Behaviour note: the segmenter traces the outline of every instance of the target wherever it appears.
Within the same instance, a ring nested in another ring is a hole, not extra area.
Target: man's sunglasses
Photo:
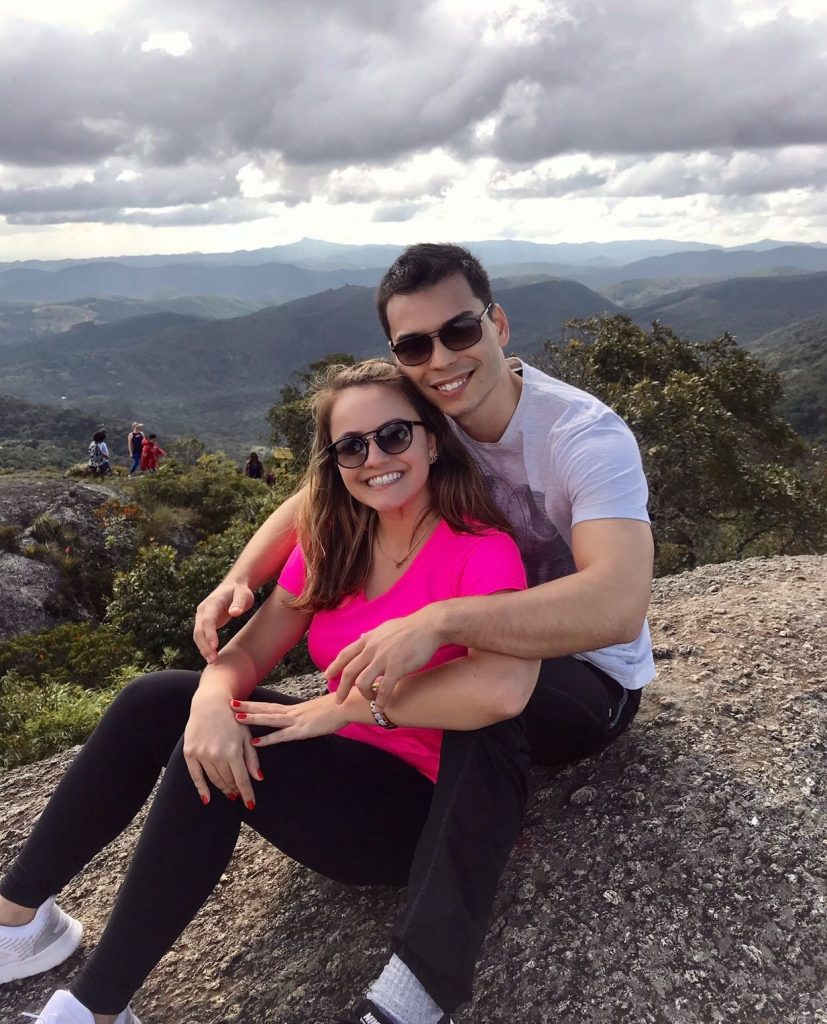
[[[412,442],[414,425],[426,426],[422,421],[414,421],[395,419],[382,425],[374,431],[363,434],[348,435],[327,446],[326,450],[331,457],[335,458],[339,466],[346,468],[358,468],[364,464],[368,456],[369,441],[374,438],[377,445],[384,453],[393,455],[400,454],[409,449]]]
[[[448,322],[435,331],[429,333],[415,334],[404,338],[395,343],[389,343],[392,352],[402,365],[413,366],[420,365],[430,360],[434,346],[433,338],[438,337],[442,345],[452,351],[460,351],[471,347],[481,340],[482,334],[482,320],[495,304],[491,301],[479,316],[465,316]]]

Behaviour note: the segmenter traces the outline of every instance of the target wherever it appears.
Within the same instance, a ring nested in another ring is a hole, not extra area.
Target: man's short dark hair
[[[399,294],[411,294],[431,288],[447,278],[459,274],[465,277],[473,293],[486,306],[493,301],[489,277],[479,260],[463,247],[447,243],[421,243],[409,247],[396,259],[379,283],[376,294],[377,311],[386,336],[390,339],[391,335],[387,312],[387,304],[393,296]]]

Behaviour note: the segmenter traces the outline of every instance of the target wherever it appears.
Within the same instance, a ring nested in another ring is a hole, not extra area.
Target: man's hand
[[[218,632],[230,619],[244,614],[252,608],[254,601],[254,594],[246,584],[223,581],[198,605],[193,633],[193,639],[201,654],[209,664],[216,661],[219,644]]]
[[[247,726],[269,726],[276,730],[272,733],[252,738],[252,743],[258,748],[269,745],[312,738],[333,733],[350,723],[345,710],[334,700],[334,694],[326,694],[297,704],[284,704],[260,702],[231,701],[232,708],[238,721]]]
[[[354,684],[367,700],[375,699],[378,708],[382,710],[399,680],[425,666],[444,642],[437,628],[439,604],[433,604],[403,618],[389,620],[365,634],[342,650],[325,672],[326,679],[331,680],[341,673],[341,680],[335,693],[336,703],[343,703]]]
[[[250,778],[262,779],[258,758],[252,743],[249,730],[236,721],[223,694],[197,692],[192,701],[191,711],[184,734],[184,756],[191,777],[204,805],[208,804],[211,796],[207,779],[227,797],[234,800],[238,794],[250,810],[256,805]]]

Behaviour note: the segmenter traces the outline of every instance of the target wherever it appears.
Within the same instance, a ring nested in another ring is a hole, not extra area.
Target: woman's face
[[[355,499],[381,513],[409,513],[417,515],[426,507],[430,498],[428,479],[430,466],[429,457],[436,449],[435,439],[422,426],[413,426],[410,447],[397,455],[383,452],[372,435],[368,440],[367,458],[361,466],[354,468],[337,467],[346,488]],[[393,420],[415,421],[419,418],[413,406],[393,388],[380,384],[350,387],[335,397],[330,416],[330,432],[333,443],[347,436],[369,434]]]

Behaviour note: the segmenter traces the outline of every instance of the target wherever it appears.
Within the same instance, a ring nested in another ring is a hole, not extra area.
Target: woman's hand
[[[247,726],[272,727],[277,731],[252,739],[251,743],[259,747],[297,740],[301,740],[329,734],[342,728],[349,723],[347,710],[336,702],[334,694],[330,693],[296,704],[284,704],[257,702],[231,701],[236,720]]]
[[[231,618],[237,618],[249,610],[254,605],[254,594],[246,584],[223,581],[197,606],[193,638],[202,656],[211,664],[217,660],[219,643],[218,630],[229,622]]]
[[[189,772],[204,805],[210,802],[210,791],[207,779],[227,797],[234,800],[239,794],[249,810],[256,804],[250,778],[263,779],[258,758],[251,741],[249,729],[237,722],[228,706],[226,694],[199,690],[193,698],[190,715],[184,734],[184,756]]]

